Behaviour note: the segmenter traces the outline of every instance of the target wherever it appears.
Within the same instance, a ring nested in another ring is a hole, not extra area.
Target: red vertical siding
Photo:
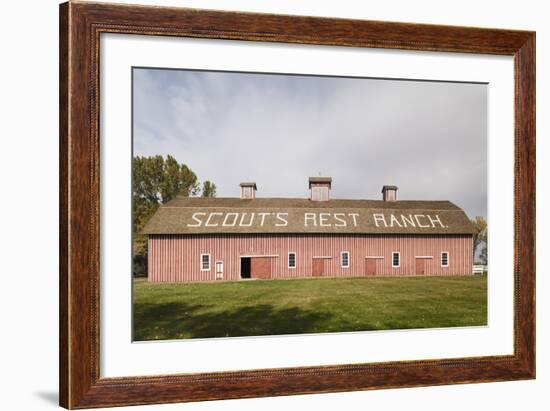
[[[456,275],[471,274],[473,261],[472,237],[467,235],[441,236],[395,235],[358,235],[354,236],[330,235],[251,235],[154,235],[149,238],[149,258],[148,262],[149,282],[182,282],[211,281],[215,280],[215,262],[221,260],[224,264],[224,280],[240,280],[240,256],[266,256],[270,258],[272,278],[295,278],[312,276],[312,262],[314,257],[326,257],[324,277],[365,276],[365,257],[370,256],[383,257],[377,261],[377,275],[415,275],[415,258],[419,256],[430,257],[426,261],[426,275]],[[210,271],[201,271],[200,254],[211,254]],[[343,250],[350,253],[348,268],[341,268],[340,254]],[[288,252],[296,252],[296,268],[288,268]],[[449,267],[441,267],[441,254],[444,250],[449,253]],[[395,251],[400,252],[400,267],[392,267],[392,255]]]

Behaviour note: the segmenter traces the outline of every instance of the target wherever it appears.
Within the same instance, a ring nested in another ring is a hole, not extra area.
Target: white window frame
[[[450,259],[450,255],[448,251],[443,251],[441,252],[440,261],[441,267],[446,268],[444,267],[449,267]],[[443,254],[446,254],[447,258],[447,263],[445,266],[443,263]]]
[[[297,266],[297,253],[295,252],[288,252],[287,259],[287,265],[289,269],[295,269]],[[290,263],[290,255],[293,254],[294,256],[294,266],[291,266]]]
[[[211,255],[206,253],[202,253],[201,255],[200,253],[200,271],[203,272],[207,272],[211,271]],[[204,256],[208,256],[208,268],[204,268],[203,265],[203,258]]]
[[[340,254],[341,269],[342,268],[349,268],[350,266],[350,252],[348,251],[342,251]],[[343,262],[343,258],[344,254],[347,254],[347,265],[344,265]]]
[[[392,254],[392,268],[399,268],[400,266],[401,259],[400,256],[400,252],[398,251],[393,251]],[[394,263],[394,257],[396,253],[398,257],[398,263],[396,266]]]

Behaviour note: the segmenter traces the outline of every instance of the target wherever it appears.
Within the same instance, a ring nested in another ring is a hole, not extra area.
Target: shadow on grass
[[[214,306],[197,305],[175,302],[161,304],[140,304],[135,306],[134,321],[134,340],[139,341],[164,339],[225,337],[273,335],[317,332],[320,326],[333,316],[329,313],[307,310],[295,307],[284,309],[276,309],[271,305],[265,304],[243,307],[228,311],[213,312]]]

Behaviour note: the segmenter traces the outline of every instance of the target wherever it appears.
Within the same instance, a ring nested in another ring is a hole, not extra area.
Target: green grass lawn
[[[145,280],[134,280],[134,340],[145,340],[245,336],[354,331],[487,325],[487,276],[460,276],[456,277],[397,277],[281,280],[183,284],[150,284]]]

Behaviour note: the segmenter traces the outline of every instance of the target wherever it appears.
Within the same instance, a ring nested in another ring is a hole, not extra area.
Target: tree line
[[[134,275],[147,275],[147,236],[140,233],[142,228],[160,206],[178,196],[189,196],[216,197],[216,185],[208,180],[200,182],[196,174],[186,165],[177,161],[173,156],[169,155],[165,158],[160,155],[147,157],[143,156],[134,156],[133,161],[132,175],[133,179],[132,185],[133,219],[132,229],[133,233],[133,241],[132,250]]]

